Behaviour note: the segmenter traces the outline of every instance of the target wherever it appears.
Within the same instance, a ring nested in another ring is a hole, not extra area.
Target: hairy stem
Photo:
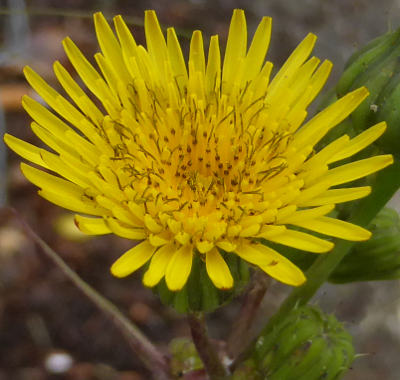
[[[74,284],[80,290],[106,315],[109,317],[114,324],[123,334],[135,353],[143,362],[157,380],[167,380],[171,378],[169,374],[169,365],[168,360],[133,323],[120,312],[118,308],[94,289],[77,275],[60,257],[56,252],[47,245],[13,209],[8,209],[15,215],[22,225],[28,236],[39,245],[42,250],[62,271]]]
[[[249,341],[249,333],[250,331],[262,300],[269,286],[271,278],[261,271],[257,271],[253,277],[251,286],[247,292],[244,301],[241,306],[240,312],[238,317],[234,323],[229,337],[227,341],[227,353],[233,361],[238,356]]]
[[[188,315],[188,322],[190,327],[192,338],[201,359],[203,363],[210,380],[221,380],[227,378],[228,374],[226,369],[220,360],[218,353],[208,337],[204,314],[202,313],[193,313]]]

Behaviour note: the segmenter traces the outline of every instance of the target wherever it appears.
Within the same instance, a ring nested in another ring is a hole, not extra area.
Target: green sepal
[[[275,325],[273,329],[259,337],[249,360],[253,361],[262,379],[275,380],[287,380],[298,379],[302,380],[337,379],[349,368],[354,358],[354,350],[351,336],[336,319],[333,315],[326,315],[316,307],[302,306],[294,310],[281,321]]]
[[[383,208],[369,225],[368,229],[372,232],[372,236],[368,241],[357,244],[341,262],[330,277],[329,280],[335,283],[347,283],[359,281],[371,281],[396,279],[400,278],[400,219],[399,214],[395,210],[388,208]]]
[[[159,295],[161,301],[166,305],[172,306],[176,310],[181,313],[186,313],[202,311],[206,312],[210,312],[231,301],[233,297],[241,292],[249,279],[249,268],[246,262],[241,259],[236,255],[231,253],[221,252],[231,272],[234,282],[233,288],[228,290],[221,290],[215,287],[207,273],[205,263],[200,256],[200,254],[196,252],[193,259],[192,268],[190,275],[186,284],[180,291],[174,292],[169,290],[164,279],[152,290]]]
[[[357,88],[354,82],[372,66],[383,59],[387,58],[387,56],[391,54],[398,44],[400,36],[400,29],[392,33],[388,33],[373,40],[353,54],[345,65],[345,70],[338,83],[336,88],[338,96],[341,97],[351,90]]]

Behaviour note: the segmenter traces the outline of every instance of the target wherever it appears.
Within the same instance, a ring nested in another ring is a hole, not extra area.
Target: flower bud
[[[377,123],[383,121],[387,122],[388,128],[385,134],[375,143],[386,153],[400,154],[400,64],[399,60],[400,54],[400,29],[394,32],[386,34],[372,41],[353,55],[349,60],[347,64],[344,72],[336,88],[337,95],[341,97],[347,92],[363,86],[367,87],[370,93],[367,99],[352,113],[351,118],[355,132],[360,132]]]
[[[222,305],[228,302],[243,289],[249,278],[249,267],[245,262],[235,255],[231,255],[227,254],[225,259],[234,280],[234,287],[228,290],[221,290],[215,287],[207,273],[205,264],[198,255],[194,255],[191,273],[186,285],[180,291],[174,292],[168,289],[164,279],[153,289],[160,297],[161,301],[165,304],[174,307],[179,313],[186,313],[200,311],[205,311],[210,312]]]
[[[400,219],[397,211],[389,208],[382,209],[371,223],[369,229],[373,234],[370,240],[356,245],[342,261],[331,276],[329,281],[337,283],[345,283],[357,281],[366,281],[387,280],[400,278]]]
[[[354,350],[351,336],[336,319],[333,315],[326,315],[315,307],[304,306],[290,312],[285,319],[278,323],[272,331],[258,338],[254,354],[254,359],[263,377],[269,380],[303,380],[336,379],[348,369],[354,358]]]

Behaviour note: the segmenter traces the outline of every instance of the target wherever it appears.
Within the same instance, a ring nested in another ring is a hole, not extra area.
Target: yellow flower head
[[[54,112],[50,111],[32,98],[24,97],[23,106],[33,119],[32,130],[52,151],[47,151],[9,135],[4,136],[8,146],[27,160],[42,167],[45,171],[21,163],[23,174],[40,189],[40,195],[55,204],[77,212],[76,223],[83,232],[96,235],[112,233],[138,242],[112,265],[111,272],[118,277],[127,276],[150,261],[143,278],[145,286],[155,286],[164,276],[169,290],[180,290],[185,284],[191,271],[193,255],[198,255],[204,260],[210,280],[220,289],[232,288],[233,280],[223,255],[237,255],[283,283],[300,286],[305,280],[303,273],[293,263],[260,241],[265,240],[310,252],[321,253],[329,251],[334,243],[290,227],[294,226],[329,236],[356,241],[369,239],[370,233],[362,228],[328,216],[336,204],[369,195],[370,187],[336,187],[386,167],[393,161],[390,155],[377,156],[330,168],[330,164],[352,156],[377,139],[385,131],[385,123],[378,124],[352,139],[344,135],[317,153],[313,149],[324,135],[349,115],[368,95],[367,89],[361,88],[348,94],[305,123],[306,109],[322,88],[330,72],[332,63],[310,56],[317,37],[310,33],[297,47],[277,74],[271,78],[272,63],[264,61],[270,40],[271,18],[262,18],[248,49],[245,17],[243,10],[234,10],[225,55],[221,58],[218,36],[211,37],[206,59],[201,31],[195,31],[191,39],[189,59],[185,62],[174,28],[168,28],[166,40],[153,10],[145,13],[146,48],[137,44],[120,15],[114,18],[115,34],[101,13],[95,14],[94,21],[101,52],[95,55],[97,70],[68,37],[63,42],[66,53],[81,80],[97,100],[93,101],[58,61],[54,65],[55,75],[71,101],[52,88],[28,66],[24,72],[28,81]]]

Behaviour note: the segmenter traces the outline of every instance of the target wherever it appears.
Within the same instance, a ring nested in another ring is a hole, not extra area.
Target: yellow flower
[[[271,79],[272,64],[264,61],[270,40],[271,18],[262,18],[248,50],[245,16],[243,10],[234,10],[225,53],[222,60],[217,36],[211,37],[206,60],[201,31],[195,31],[191,39],[189,59],[186,65],[174,28],[168,28],[166,41],[153,10],[145,13],[146,48],[137,44],[120,15],[114,18],[116,36],[101,13],[95,14],[94,21],[101,52],[94,56],[99,69],[94,68],[68,37],[63,42],[66,53],[81,80],[96,99],[92,100],[58,61],[54,65],[55,76],[71,100],[58,93],[28,66],[24,72],[28,81],[55,113],[51,112],[32,98],[24,97],[23,106],[33,119],[32,130],[52,151],[42,149],[9,135],[4,136],[8,146],[24,158],[42,167],[46,171],[21,163],[23,174],[39,188],[41,196],[60,206],[77,212],[76,223],[83,232],[96,235],[112,233],[139,242],[112,265],[111,272],[118,277],[126,276],[151,261],[143,279],[145,286],[154,287],[164,276],[169,290],[180,290],[185,284],[191,271],[193,255],[199,255],[205,262],[208,275],[217,288],[226,289],[233,287],[233,280],[223,255],[237,255],[283,283],[300,286],[305,280],[303,273],[286,258],[262,243],[262,239],[310,252],[321,253],[331,250],[333,242],[290,228],[294,226],[326,235],[355,241],[369,239],[370,233],[361,227],[327,216],[337,204],[364,197],[370,193],[370,187],[336,188],[341,185],[380,170],[393,162],[390,155],[377,156],[329,168],[331,164],[352,156],[377,139],[385,131],[385,123],[378,124],[352,139],[344,135],[316,153],[314,147],[324,135],[349,115],[369,94],[365,87],[348,94],[305,123],[306,109],[322,88],[331,70],[331,63],[310,56],[317,37],[310,33],[298,46],[277,74]]]

